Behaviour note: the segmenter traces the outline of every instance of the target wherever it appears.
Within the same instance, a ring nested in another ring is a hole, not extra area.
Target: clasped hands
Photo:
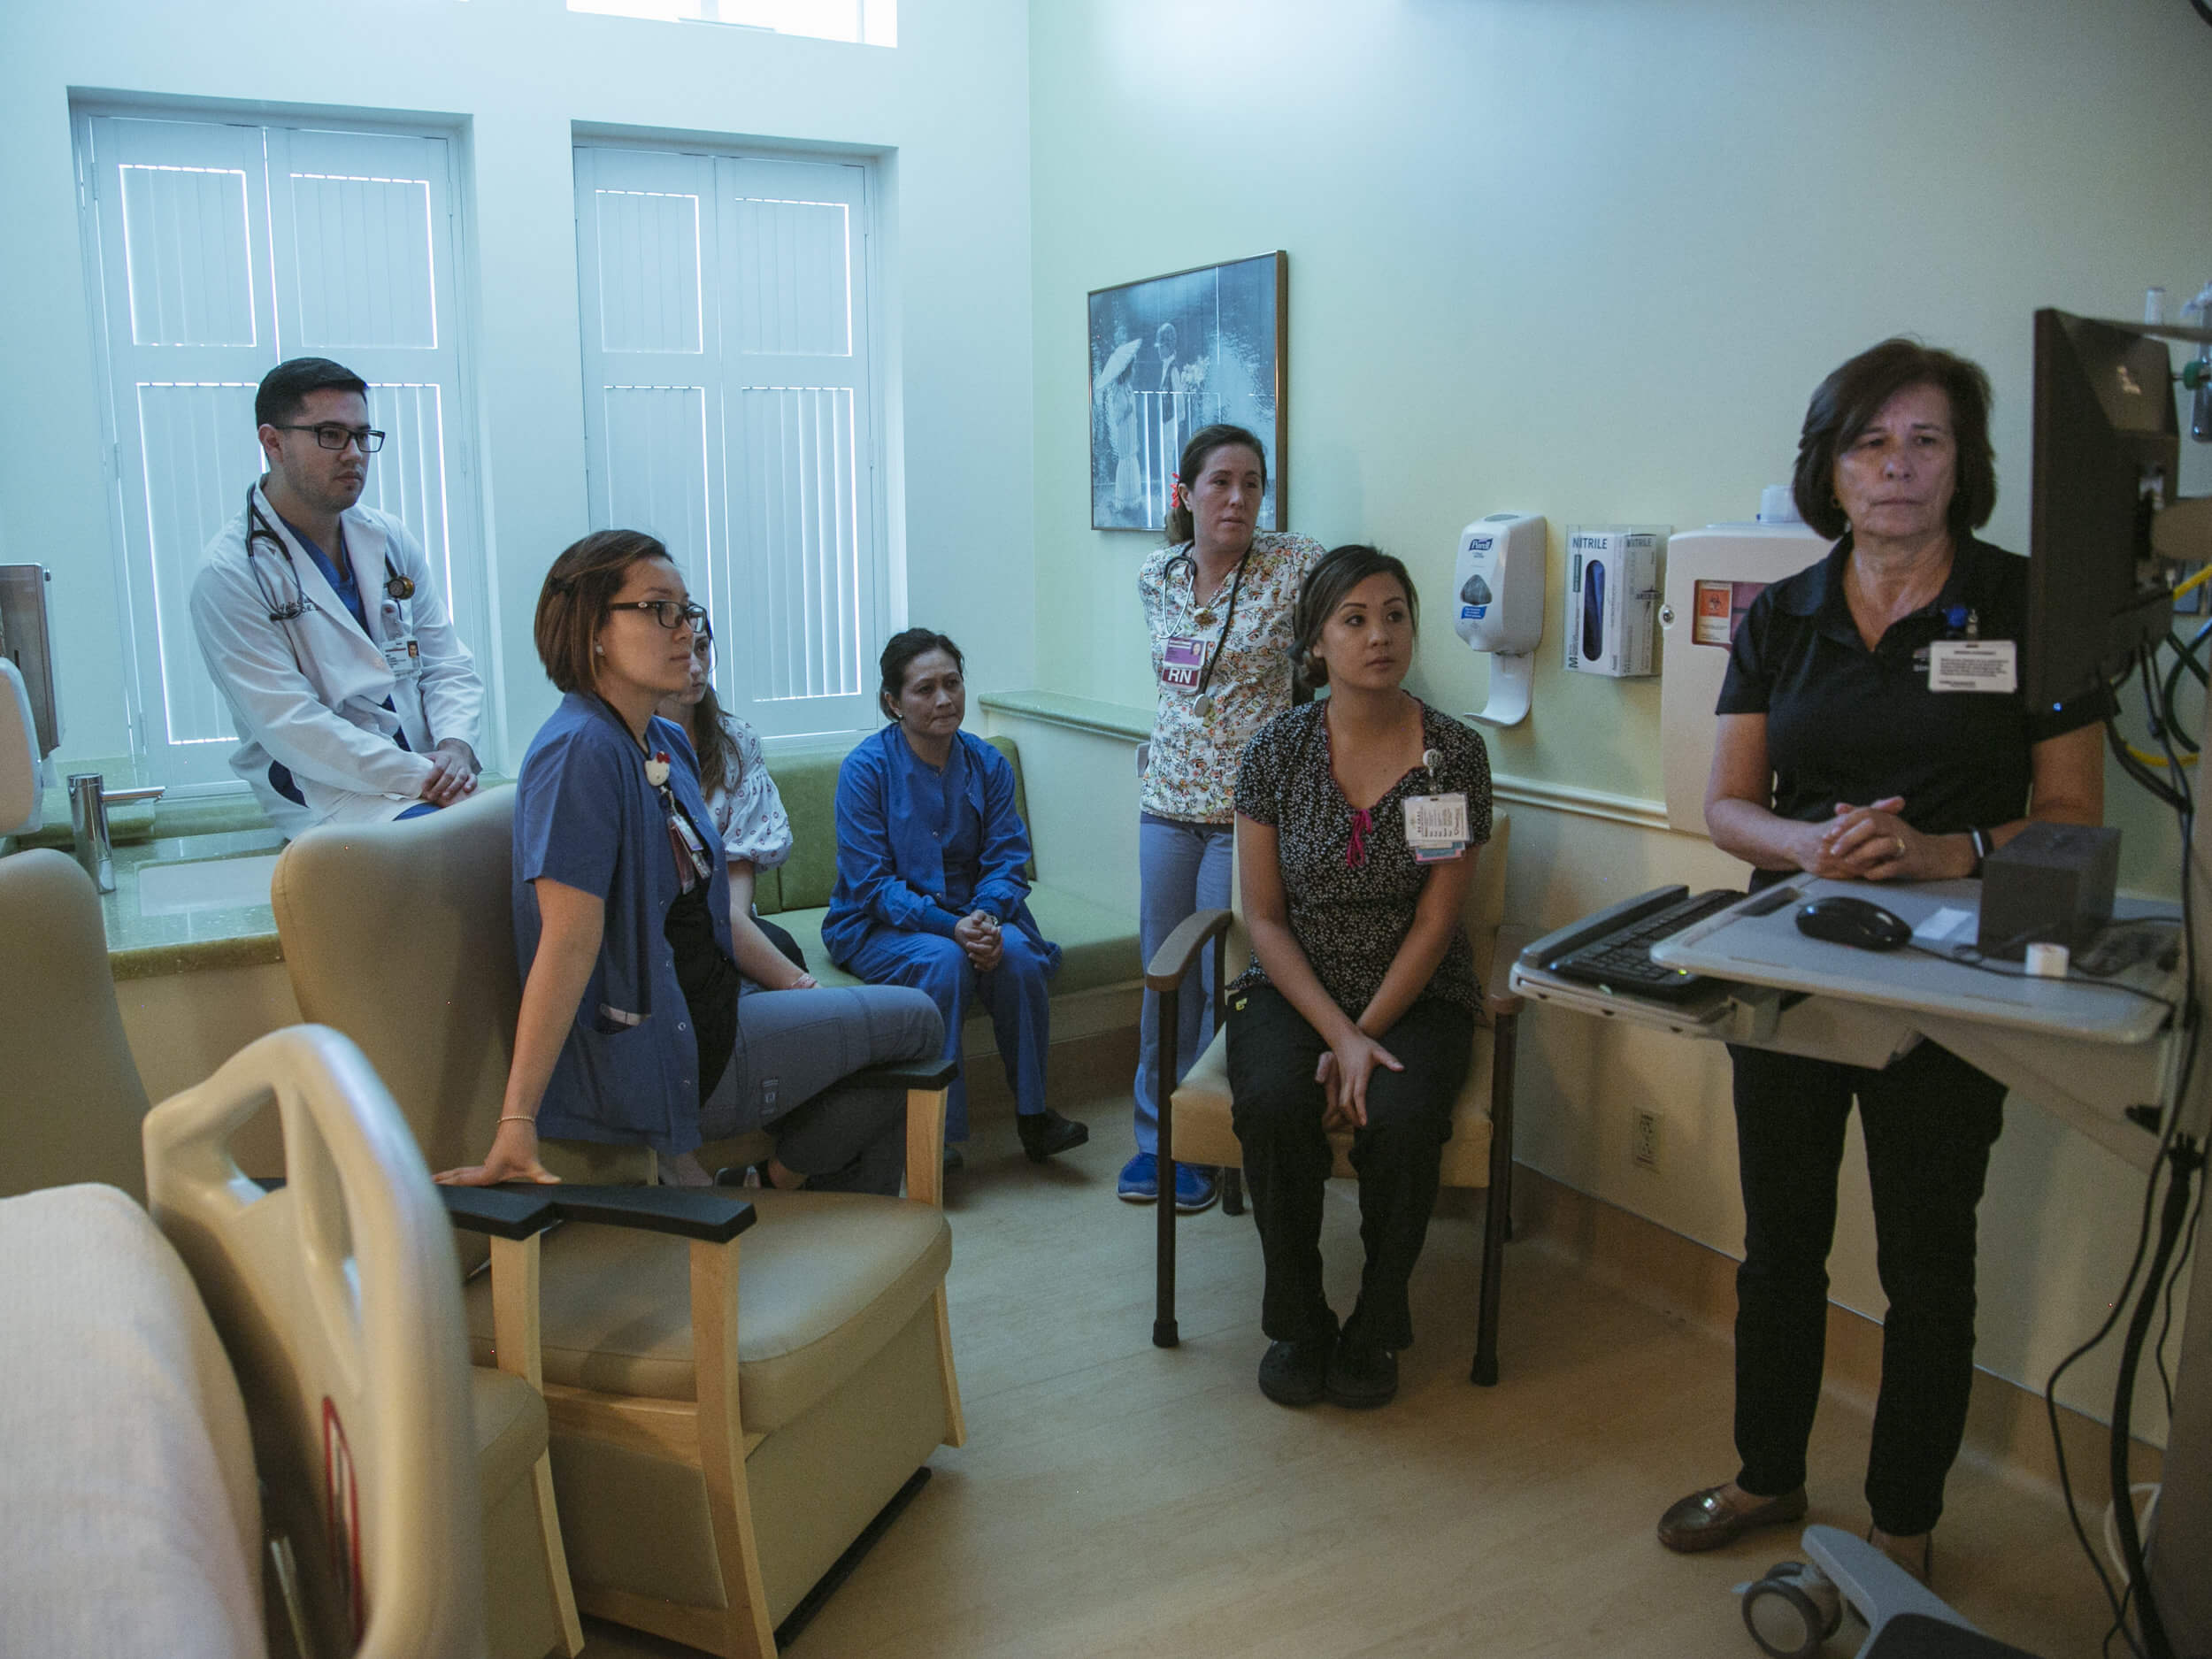
[[[971,964],[979,972],[992,971],[999,965],[1003,951],[1001,925],[996,918],[979,908],[963,918],[955,926],[953,935],[964,952]]]
[[[1921,834],[1899,816],[1905,804],[1903,797],[1889,796],[1861,807],[1837,802],[1828,825],[1807,826],[1816,833],[1798,858],[1802,870],[1826,879],[1881,881],[1931,879],[1967,874],[1967,870],[1955,868],[1950,838]]]
[[[1366,1126],[1366,1093],[1369,1081],[1378,1065],[1394,1071],[1403,1071],[1403,1064],[1382,1045],[1355,1025],[1349,1025],[1343,1035],[1318,1057],[1314,1078],[1325,1093],[1324,1133],[1334,1133]]]
[[[423,757],[434,766],[419,790],[419,798],[443,808],[475,792],[479,766],[468,745],[457,738],[442,741]]]

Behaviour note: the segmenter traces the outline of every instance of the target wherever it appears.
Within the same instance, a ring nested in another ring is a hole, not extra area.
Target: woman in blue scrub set
[[[896,1194],[904,1165],[904,1089],[836,1087],[863,1067],[933,1056],[943,1040],[936,1008],[919,993],[891,987],[767,991],[742,979],[733,958],[727,869],[682,728],[654,713],[661,699],[683,691],[705,618],[661,543],[637,531],[604,531],[579,541],[555,561],[540,594],[534,628],[539,654],[565,698],[532,741],[516,783],[513,874],[516,948],[525,980],[511,1071],[494,1142],[484,1164],[439,1177],[462,1185],[555,1179],[539,1161],[539,1138],[652,1147],[665,1181],[701,1185],[709,1179],[694,1154],[703,1143],[764,1127],[776,1140],[765,1172],[773,1187]]]
[[[1016,807],[1013,767],[995,749],[964,731],[964,658],[956,645],[943,634],[916,627],[893,637],[881,654],[879,705],[893,724],[853,749],[841,768],[836,800],[838,875],[821,935],[833,963],[873,985],[914,986],[928,993],[944,1019],[944,1058],[958,1061],[962,1023],[974,1001],[987,1008],[1016,1101],[1020,1143],[1035,1163],[1087,1142],[1088,1129],[1045,1105],[1049,981],[1060,961],[1059,948],[1045,940],[1026,904],[1030,838]],[[968,1131],[965,1075],[954,1083],[948,1104],[947,1163],[956,1167]]]

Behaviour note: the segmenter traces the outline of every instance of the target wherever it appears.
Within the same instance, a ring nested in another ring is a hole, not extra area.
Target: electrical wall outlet
[[[1640,1167],[1656,1173],[1660,1165],[1662,1137],[1662,1117],[1656,1110],[1649,1108],[1639,1108],[1632,1110],[1630,1141],[1631,1162]]]

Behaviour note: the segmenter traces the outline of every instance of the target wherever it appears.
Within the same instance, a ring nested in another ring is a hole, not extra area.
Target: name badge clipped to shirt
[[[1467,796],[1463,791],[1424,795],[1409,795],[1402,803],[1406,839],[1418,863],[1425,864],[1450,861],[1462,856],[1469,843],[1470,833]]]
[[[1174,635],[1164,640],[1159,680],[1163,688],[1180,692],[1194,691],[1200,683],[1207,656],[1207,646],[1203,641],[1190,636]]]
[[[1933,692],[1955,692],[2010,694],[2017,689],[2017,646],[2014,641],[1938,640],[1929,647],[1929,689]]]
[[[380,648],[388,670],[395,679],[404,679],[418,672],[419,668],[419,648],[416,641],[411,637],[403,641],[386,644]]]

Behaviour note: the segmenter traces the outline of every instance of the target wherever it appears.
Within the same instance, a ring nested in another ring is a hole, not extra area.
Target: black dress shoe
[[[1334,1332],[1302,1340],[1274,1341],[1264,1354],[1258,1371],[1258,1384],[1263,1394],[1272,1402],[1286,1407],[1310,1406],[1322,1398],[1337,1342]]]
[[[1066,1118],[1048,1107],[1037,1113],[1018,1116],[1017,1121],[1020,1141],[1028,1158],[1033,1163],[1041,1163],[1052,1156],[1087,1143],[1089,1137],[1087,1125]]]
[[[1759,1498],[1746,1494],[1747,1502],[1731,1504],[1724,1485],[1695,1491],[1671,1506],[1660,1520],[1656,1532],[1663,1546],[1678,1553],[1694,1553],[1725,1546],[1751,1531],[1801,1519],[1808,1511],[1808,1497],[1803,1486],[1773,1498]]]
[[[1327,1399],[1337,1405],[1355,1409],[1371,1409],[1386,1405],[1394,1399],[1398,1385],[1398,1367],[1394,1352],[1351,1340],[1340,1341],[1325,1371],[1325,1388]]]

